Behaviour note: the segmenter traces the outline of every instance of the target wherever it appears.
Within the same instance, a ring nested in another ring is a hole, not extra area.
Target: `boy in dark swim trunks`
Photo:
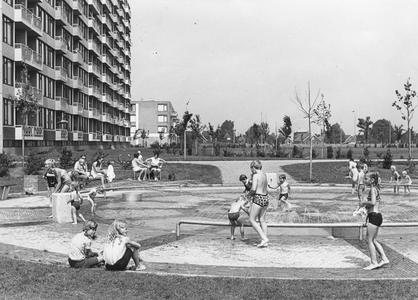
[[[252,185],[252,181],[250,179],[249,180],[245,174],[241,174],[239,178],[239,182],[240,180],[243,184],[245,189],[244,189],[243,193],[248,194],[251,189]]]
[[[243,196],[239,196],[236,200],[236,201],[232,203],[230,208],[228,211],[228,218],[230,222],[231,226],[231,240],[234,240],[235,228],[236,226],[240,226],[241,241],[242,240],[244,240],[244,224],[243,222],[239,220],[240,215],[240,211],[243,210],[249,216],[249,212],[246,206],[248,202],[248,200]]]

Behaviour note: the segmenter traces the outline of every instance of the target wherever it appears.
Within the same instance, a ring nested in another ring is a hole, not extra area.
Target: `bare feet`
[[[390,263],[390,262],[387,258],[386,260],[382,260],[378,265],[380,267],[381,267]]]
[[[229,237],[231,238],[226,238],[228,239],[235,240],[235,237]]]
[[[370,264],[370,265],[362,269],[365,270],[373,270],[378,268],[381,266],[378,264]]]
[[[71,224],[76,225],[77,225],[77,222],[74,222]]]
[[[268,247],[268,244],[269,240],[264,240],[259,244],[256,246],[259,247],[257,248]]]

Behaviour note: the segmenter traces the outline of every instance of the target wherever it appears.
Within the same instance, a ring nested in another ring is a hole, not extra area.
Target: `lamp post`
[[[340,150],[342,147],[342,122],[340,122]]]
[[[354,119],[353,132],[353,140],[355,135],[356,129],[355,131],[356,125],[356,113],[357,112],[353,111],[354,115]]]

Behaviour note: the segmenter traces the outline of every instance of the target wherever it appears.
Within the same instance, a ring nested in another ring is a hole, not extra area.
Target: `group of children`
[[[245,240],[244,233],[244,223],[242,219],[240,219],[240,212],[244,211],[248,216],[251,205],[251,198],[249,194],[252,187],[252,182],[245,174],[241,174],[239,180],[244,184],[244,195],[240,195],[231,205],[228,211],[228,217],[231,227],[231,235],[230,239],[233,240],[235,239],[235,227],[240,227],[241,240]],[[286,175],[283,174],[279,176],[279,181],[277,186],[272,186],[268,183],[268,187],[272,189],[279,189],[279,195],[278,199],[279,203],[279,207],[282,204],[286,205],[285,211],[292,209],[292,205],[287,201],[290,196],[290,192],[291,188],[289,183],[286,180]]]
[[[77,224],[78,217],[82,219],[84,222],[86,221],[83,215],[79,213],[80,208],[84,198],[80,193],[82,186],[77,180],[72,180],[71,175],[66,170],[56,167],[56,162],[52,159],[47,159],[45,162],[45,166],[47,169],[43,177],[47,180],[48,192],[47,196],[50,202],[50,206],[52,206],[52,193],[71,193],[69,202],[71,205],[71,211],[73,220],[73,224]],[[90,190],[85,198],[91,205],[91,211],[92,215],[95,215],[96,207],[97,205],[95,201],[97,194],[104,193],[103,185],[99,187],[95,187]]]
[[[127,234],[128,230],[126,221],[117,218],[109,227],[105,245],[102,252],[92,252],[92,241],[97,238],[96,232],[98,227],[97,222],[92,219],[85,221],[82,232],[74,236],[71,242],[68,258],[69,265],[74,268],[89,268],[104,264],[107,270],[118,271],[126,270],[131,257],[136,264],[129,269],[141,271],[146,269],[139,255],[140,244],[130,239]]]

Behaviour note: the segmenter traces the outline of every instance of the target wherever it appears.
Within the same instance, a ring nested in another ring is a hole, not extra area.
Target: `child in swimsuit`
[[[249,180],[245,174],[241,174],[239,178],[239,181],[243,183],[245,189],[244,189],[243,193],[248,194],[251,189],[252,185],[252,181],[250,179]]]
[[[396,169],[396,166],[391,166],[391,175],[390,182],[394,182],[394,187],[393,185],[394,190],[394,193],[399,193],[399,186],[400,176]]]
[[[86,221],[82,214],[79,213],[83,199],[80,194],[79,191],[79,186],[78,182],[74,182],[72,183],[71,184],[71,190],[72,188],[70,199],[67,203],[71,203],[71,211],[74,225],[77,224],[77,217],[79,217],[84,221],[82,222],[86,222]]]
[[[409,187],[412,183],[412,181],[410,177],[407,173],[407,171],[403,171],[402,174],[401,180],[400,184],[404,185],[404,194],[408,193],[409,195],[410,191],[410,187]]]
[[[360,170],[357,181],[358,191],[358,196],[359,202],[363,201],[364,194],[365,190],[365,178],[364,165],[362,164],[360,164],[359,168]]]
[[[289,198],[290,198],[290,189],[291,189],[290,185],[286,180],[286,175],[282,174],[279,177],[279,182],[277,187],[273,187],[268,184],[268,187],[272,189],[276,189],[279,188],[279,206],[283,203],[287,206],[286,210],[290,210],[292,208],[291,204],[286,200]]]
[[[228,211],[228,218],[230,222],[231,226],[231,240],[234,240],[235,228],[236,226],[240,226],[241,241],[242,240],[244,240],[244,224],[241,219],[240,221],[239,219],[241,210],[245,212],[249,216],[249,212],[246,206],[247,202],[248,204],[248,198],[247,200],[245,196],[239,196],[231,205],[230,209]]]

